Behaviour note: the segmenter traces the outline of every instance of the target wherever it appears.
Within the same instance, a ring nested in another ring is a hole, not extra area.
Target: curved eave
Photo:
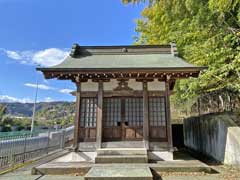
[[[207,69],[207,67],[172,67],[154,68],[156,67],[148,68],[134,68],[134,67],[132,68],[91,68],[37,68],[38,71],[42,71],[44,73],[60,73],[58,72],[64,73],[68,73],[70,72],[75,74],[75,73],[79,74],[80,73],[86,73],[90,74],[95,73],[106,73],[110,72],[113,73],[126,72],[130,73],[141,72],[199,72],[205,69]]]
[[[84,68],[85,69],[77,68],[37,68],[38,71],[42,71],[45,77],[45,78],[50,79],[55,78],[63,80],[73,80],[77,77],[81,79],[104,79],[133,78],[137,79],[158,78],[163,78],[167,75],[169,75],[175,78],[175,79],[179,78],[198,77],[199,73],[203,70],[207,68],[208,67],[171,67],[157,68],[151,67],[153,68],[111,68],[113,69],[105,68],[100,68],[96,69]]]

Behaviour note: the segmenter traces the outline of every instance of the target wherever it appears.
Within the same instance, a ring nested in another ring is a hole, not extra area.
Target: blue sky
[[[67,54],[73,43],[77,43],[81,45],[127,45],[133,43],[133,36],[136,35],[135,31],[135,24],[134,20],[140,17],[141,11],[144,7],[141,5],[134,6],[121,4],[121,0],[90,0],[86,1],[80,0],[0,0],[0,20],[1,24],[0,29],[0,101],[7,101],[32,102],[34,98],[37,77],[39,82],[39,92],[38,101],[55,101],[64,100],[71,101],[75,98],[67,93],[76,88],[70,81],[50,80],[44,80],[43,75],[35,71],[35,64],[41,64],[41,66],[49,66],[60,63]]]

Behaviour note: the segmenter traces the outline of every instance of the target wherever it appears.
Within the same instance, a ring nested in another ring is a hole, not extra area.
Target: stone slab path
[[[109,166],[105,166],[103,167],[95,167],[91,168],[89,172],[85,175],[85,180],[96,180],[94,179],[101,180],[152,180],[153,178],[153,176],[150,170],[150,168],[146,167],[139,167],[141,168],[135,167],[122,166],[118,167]]]

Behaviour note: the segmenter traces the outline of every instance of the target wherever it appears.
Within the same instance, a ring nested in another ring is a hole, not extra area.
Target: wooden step
[[[95,163],[102,163],[100,164],[109,163],[147,163],[148,161],[148,156],[146,155],[98,155],[95,159]]]

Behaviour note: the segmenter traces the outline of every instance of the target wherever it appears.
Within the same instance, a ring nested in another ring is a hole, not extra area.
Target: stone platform
[[[33,168],[32,170],[32,174],[34,175],[39,174],[50,175],[79,174],[83,175],[87,173],[91,168],[98,167],[103,168],[112,167],[121,168],[119,167],[138,168],[149,168],[154,171],[159,172],[202,172],[211,173],[212,169],[208,166],[206,164],[202,163],[199,161],[193,161],[189,160],[191,161],[160,161],[156,163],[148,163],[130,164],[124,163],[116,164],[118,163],[112,164],[96,164],[88,162],[82,163],[84,162],[53,162],[49,162]]]
[[[86,180],[104,179],[108,180],[109,179],[119,180],[128,179],[147,179],[145,180],[152,179],[152,175],[160,174],[167,172],[199,172],[212,173],[213,169],[205,164],[199,161],[184,153],[175,153],[175,160],[169,161],[150,161],[151,163],[145,161],[143,162],[136,162],[139,157],[132,162],[130,157],[145,156],[148,154],[145,148],[133,149],[105,148],[97,150],[96,154],[92,154],[91,152],[86,152],[76,153],[72,152],[47,163],[36,166],[32,169],[32,175],[65,175],[76,176],[74,175],[85,177]],[[93,160],[98,157],[102,157],[106,158],[103,163],[99,162],[97,163]],[[119,157],[123,158],[127,156],[128,158],[123,161],[130,161],[129,163],[123,162],[121,159],[121,162],[117,163],[118,159],[116,158]]]
[[[97,166],[92,168],[91,168],[89,172],[85,175],[85,180],[128,180],[152,180],[153,178],[150,168],[146,167],[142,167],[124,166],[117,166],[119,167],[113,166]]]
[[[101,163],[99,164],[110,163],[147,163],[148,161],[148,154],[146,148],[100,148],[102,149],[97,149],[97,155],[95,159],[95,163]]]

